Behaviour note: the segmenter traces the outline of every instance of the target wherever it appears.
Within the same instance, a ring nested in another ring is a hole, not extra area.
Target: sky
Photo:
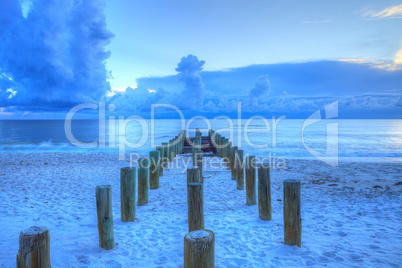
[[[209,117],[224,114],[235,117],[240,101],[247,117],[257,114],[268,116],[285,115],[289,118],[305,118],[327,104],[338,101],[340,118],[402,118],[402,1],[387,0],[323,1],[314,0],[274,1],[178,1],[46,0],[0,0],[2,11],[0,15],[0,113],[0,119],[27,118],[61,118],[75,105],[88,102],[96,103],[100,101],[116,105],[115,114],[149,116],[151,104],[168,103],[179,107],[187,116],[202,115]],[[161,109],[161,117],[169,118],[176,116],[168,109]],[[82,111],[81,117],[94,116],[93,111]]]

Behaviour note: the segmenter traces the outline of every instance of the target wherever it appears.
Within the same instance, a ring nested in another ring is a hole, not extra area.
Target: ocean
[[[280,157],[294,159],[313,159],[329,153],[329,157],[339,157],[339,161],[372,161],[376,162],[387,161],[402,161],[402,120],[323,120],[306,126],[306,120],[299,120],[285,119],[278,122],[257,120],[250,121],[233,119],[229,121],[225,119],[209,120],[210,126],[203,120],[188,121],[184,122],[172,119],[144,120],[140,123],[136,122],[127,122],[116,120],[102,123],[97,120],[72,120],[71,125],[71,131],[72,137],[68,138],[69,127],[64,120],[0,120],[0,153],[37,153],[44,152],[115,153],[125,148],[127,153],[133,152],[145,155],[155,146],[167,141],[179,134],[180,130],[188,125],[188,134],[194,137],[194,131],[198,126],[206,136],[209,128],[217,130],[250,155]]]

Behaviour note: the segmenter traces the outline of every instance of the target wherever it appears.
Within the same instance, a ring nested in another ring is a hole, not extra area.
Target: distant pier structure
[[[186,137],[185,141],[184,142],[184,147],[182,152],[183,154],[192,153],[193,147],[199,146],[197,148],[202,150],[204,154],[206,153],[215,154],[218,152],[217,149],[211,139],[211,135],[206,136],[202,136],[201,132],[200,132],[197,128],[195,137]]]

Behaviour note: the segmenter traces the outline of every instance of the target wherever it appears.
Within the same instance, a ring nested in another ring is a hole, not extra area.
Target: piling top
[[[96,189],[96,190],[99,189],[109,189],[110,188],[111,190],[112,186],[110,185],[99,185],[101,186],[97,186]]]
[[[195,239],[199,239],[207,237],[212,233],[213,233],[212,231],[208,230],[196,230],[191,232],[186,235],[187,237]]]
[[[123,167],[120,169],[125,170],[131,170],[136,168],[134,167]]]
[[[284,185],[285,183],[290,184],[300,184],[300,180],[296,179],[288,179],[284,180]]]
[[[33,226],[21,232],[25,235],[33,235],[46,232],[47,230],[48,232],[48,228],[43,226]]]

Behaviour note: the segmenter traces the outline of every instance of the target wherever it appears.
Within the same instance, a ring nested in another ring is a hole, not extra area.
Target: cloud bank
[[[107,81],[108,73],[105,67],[105,61],[111,54],[104,49],[114,35],[107,30],[104,12],[105,0],[33,0],[26,16],[23,15],[20,0],[2,0],[0,16],[0,100],[2,107],[38,107],[55,108],[70,107],[78,103],[101,100],[110,89],[110,85]]]

